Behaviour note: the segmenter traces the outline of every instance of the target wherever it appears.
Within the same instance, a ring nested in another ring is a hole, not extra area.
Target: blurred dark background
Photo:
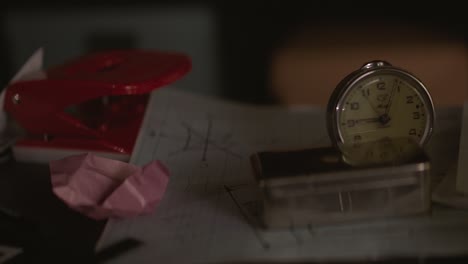
[[[323,104],[340,78],[366,61],[380,58],[410,69],[429,83],[437,104],[458,104],[464,97],[467,83],[466,28],[466,9],[462,7],[462,1],[223,1],[137,1],[82,1],[61,2],[47,1],[16,1],[3,4],[0,23],[0,80],[3,88],[15,72],[38,47],[45,47],[45,67],[59,64],[69,58],[93,51],[118,48],[138,48],[182,51],[190,55],[193,60],[193,69],[190,75],[177,83],[177,87],[198,93],[214,95],[249,103]],[[446,90],[447,80],[452,89]]]

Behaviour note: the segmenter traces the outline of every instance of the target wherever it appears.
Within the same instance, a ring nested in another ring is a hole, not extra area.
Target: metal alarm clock
[[[428,141],[432,133],[435,117],[434,108],[430,94],[422,82],[412,74],[383,61],[370,61],[347,76],[339,83],[329,100],[327,116],[329,134],[334,145],[320,148],[307,148],[295,150],[257,152],[252,157],[252,165],[262,198],[261,217],[263,225],[268,228],[290,228],[296,226],[309,226],[405,215],[424,214],[430,211],[431,206],[430,193],[430,160],[423,147]]]
[[[349,74],[338,84],[329,100],[327,112],[328,131],[332,141],[341,151],[345,146],[358,145],[364,142],[370,142],[388,138],[398,138],[407,137],[411,138],[421,146],[425,145],[431,136],[435,118],[434,106],[430,95],[424,84],[416,77],[407,71],[393,66],[385,61],[372,61],[365,64],[359,69]]]

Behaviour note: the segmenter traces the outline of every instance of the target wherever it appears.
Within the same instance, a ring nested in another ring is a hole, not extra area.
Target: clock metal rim
[[[423,147],[429,140],[432,134],[435,120],[435,113],[433,101],[425,85],[416,77],[408,71],[395,67],[385,62],[384,66],[367,67],[363,67],[351,73],[342,80],[337,86],[330,97],[327,108],[327,127],[329,136],[332,142],[336,147],[340,148],[340,144],[344,142],[339,127],[338,113],[341,111],[343,101],[348,93],[350,92],[356,83],[371,75],[390,73],[402,78],[403,74],[405,81],[411,81],[410,84],[415,86],[416,90],[426,105],[428,112],[427,117],[428,115],[426,130],[420,143]],[[368,65],[369,63],[364,64]]]

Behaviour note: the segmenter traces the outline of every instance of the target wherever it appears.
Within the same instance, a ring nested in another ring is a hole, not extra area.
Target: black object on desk
[[[94,252],[95,245],[104,227],[106,221],[96,221],[88,218],[70,209],[52,193],[49,169],[47,165],[29,164],[18,163],[11,161],[0,165],[0,205],[2,209],[0,215],[0,244],[22,248],[24,252],[10,263],[93,263],[97,261]]]

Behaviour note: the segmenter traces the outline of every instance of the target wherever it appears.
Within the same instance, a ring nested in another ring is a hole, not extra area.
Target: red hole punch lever
[[[128,160],[132,152],[144,115],[150,92],[167,85],[181,78],[191,70],[191,59],[185,54],[142,50],[117,50],[89,54],[72,60],[62,65],[45,70],[42,79],[18,80],[7,87],[5,98],[5,110],[25,131],[25,136],[16,141],[12,151],[17,160],[36,162],[45,162],[72,154],[87,152],[99,153],[115,159]]]

